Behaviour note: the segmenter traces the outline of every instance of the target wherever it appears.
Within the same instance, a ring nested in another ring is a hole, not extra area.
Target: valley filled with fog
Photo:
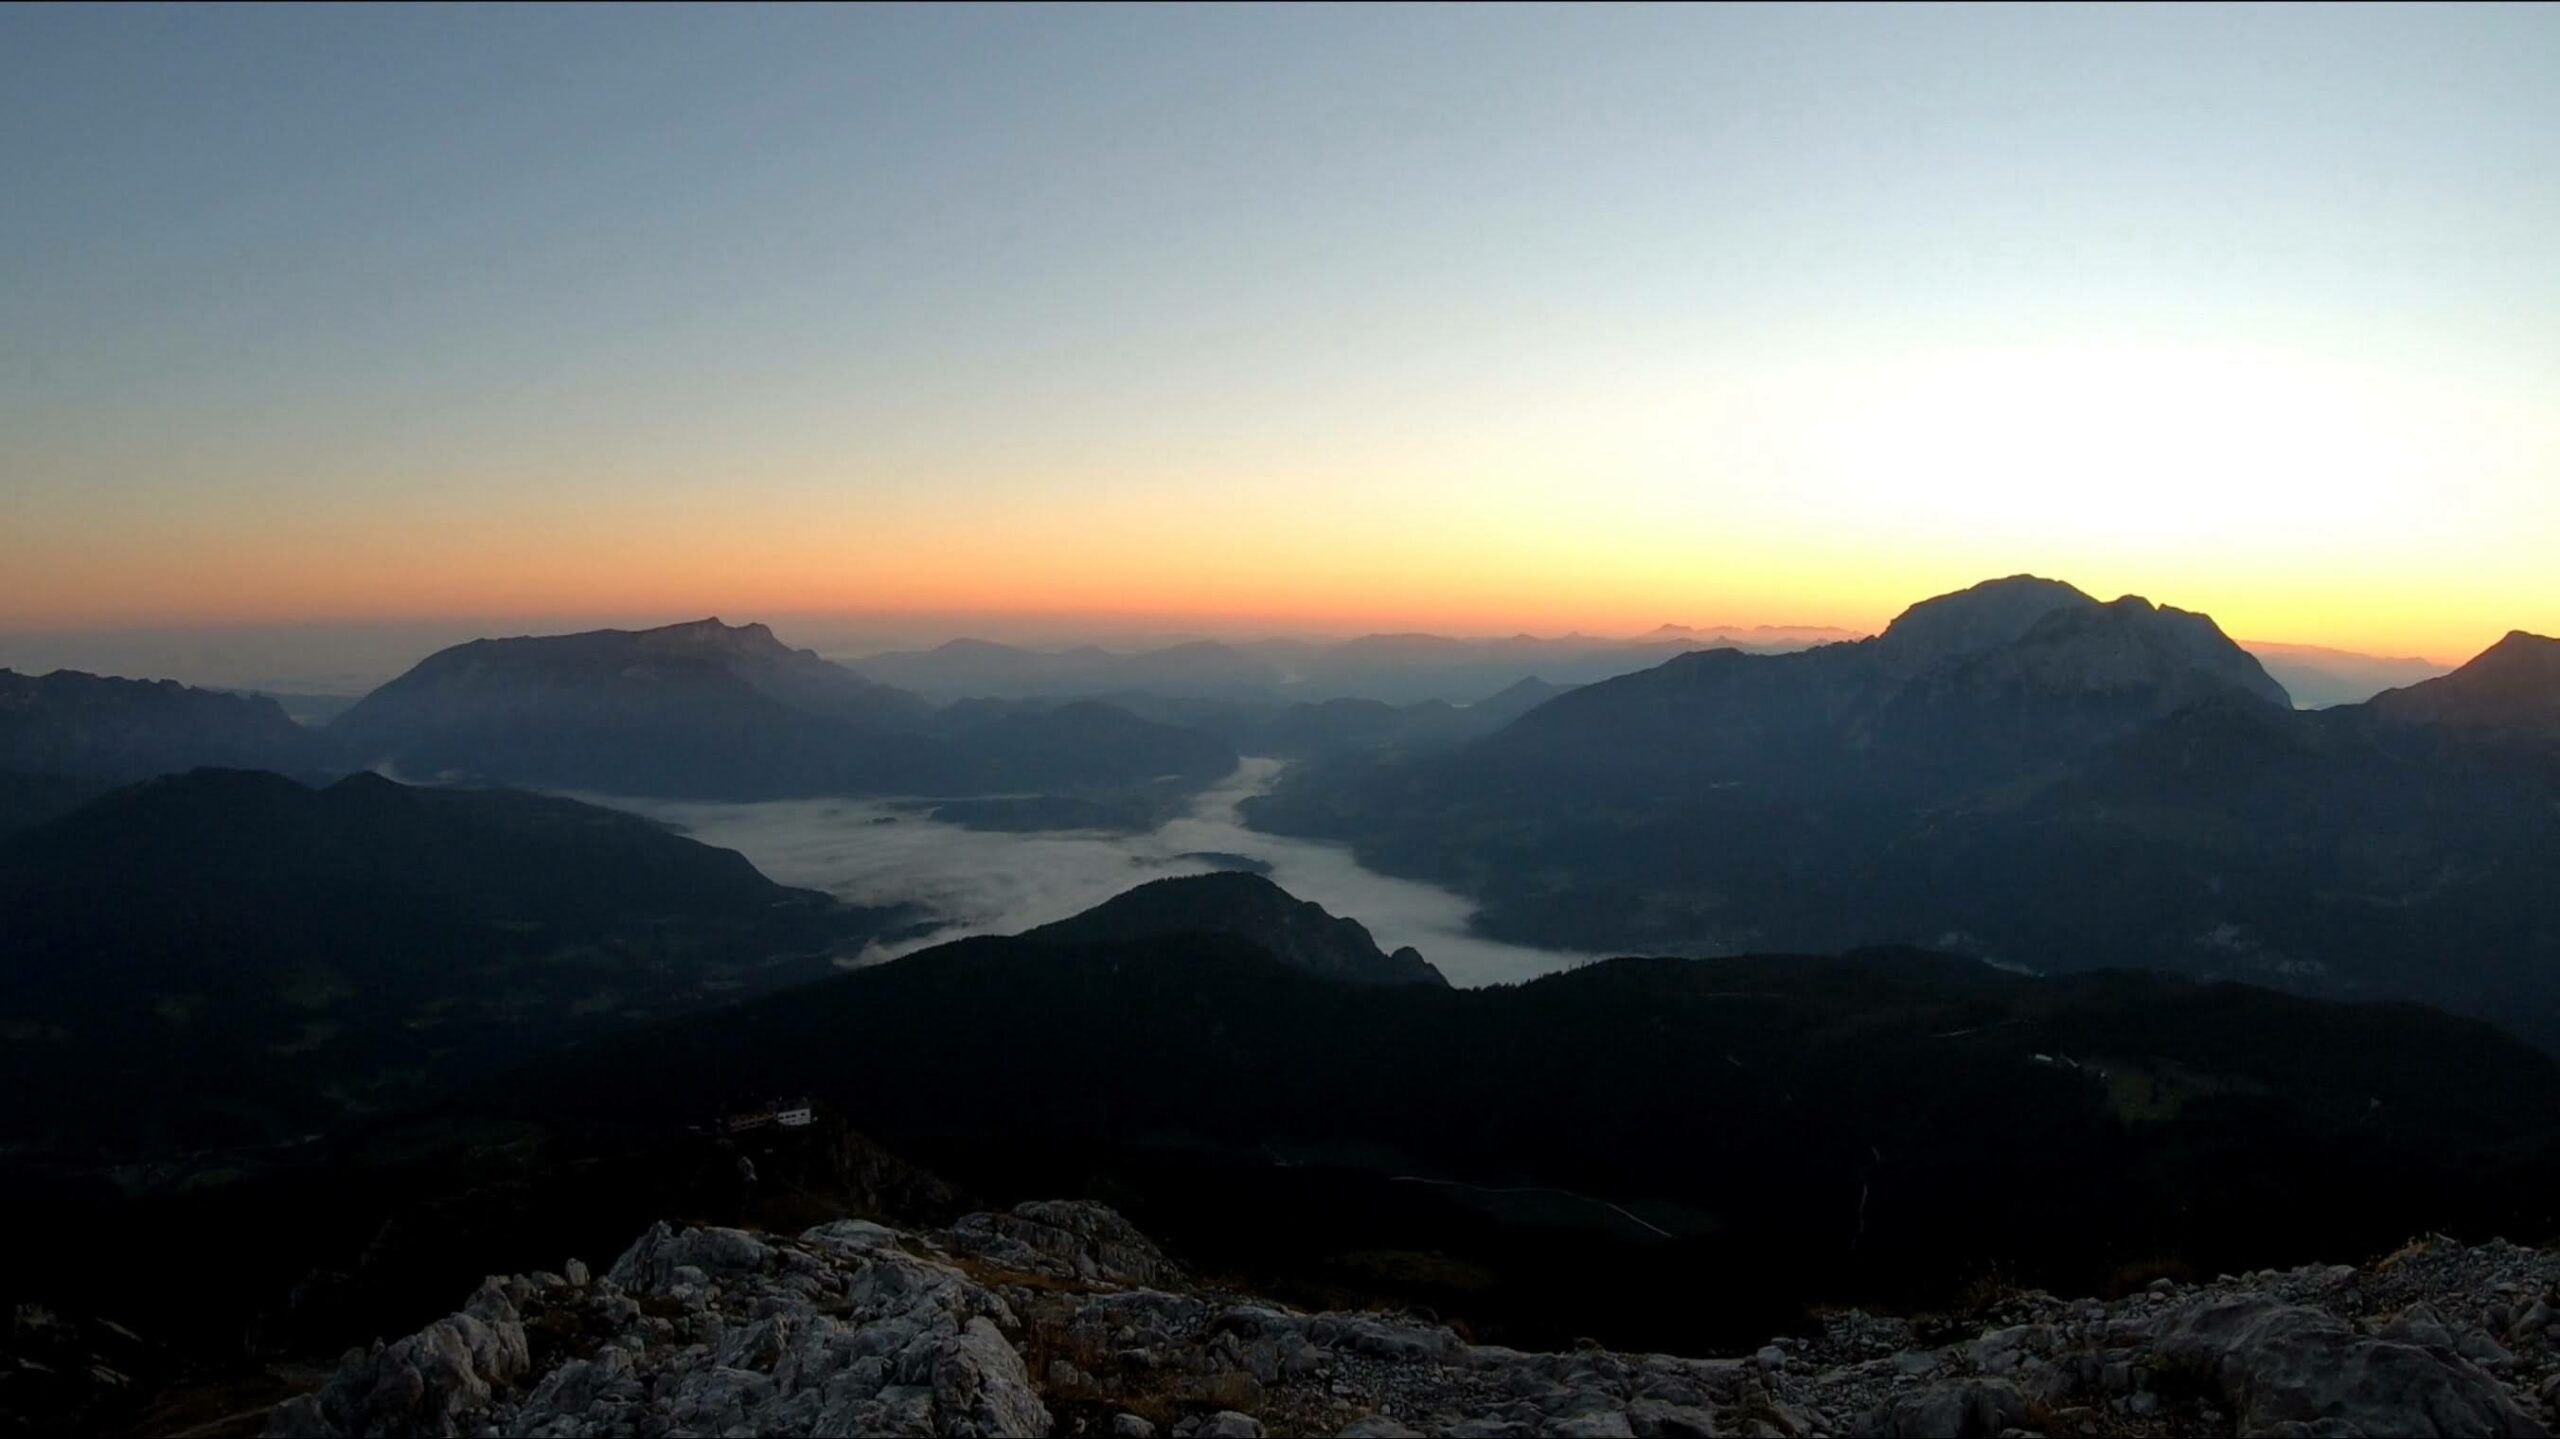
[[[971,934],[1007,934],[1069,917],[1147,880],[1258,863],[1284,890],[1365,924],[1384,950],[1412,945],[1460,987],[1515,982],[1565,968],[1592,956],[1494,941],[1469,932],[1473,902],[1445,888],[1375,873],[1358,863],[1348,846],[1259,833],[1244,826],[1237,806],[1274,784],[1285,762],[1245,758],[1231,776],[1200,794],[1187,813],[1151,831],[1123,835],[1095,831],[983,832],[925,817],[904,801],[825,799],[749,803],[695,803],[599,796],[583,797],[667,822],[694,839],[742,853],[771,879],[865,905],[919,904],[945,922],[929,935],[874,946],[866,956],[881,960]]]

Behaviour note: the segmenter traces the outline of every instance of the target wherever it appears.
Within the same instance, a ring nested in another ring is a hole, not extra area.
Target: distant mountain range
[[[1530,677],[1567,687],[1632,673],[1688,651],[1719,648],[1774,654],[1865,638],[1859,631],[1807,626],[1691,627],[1667,623],[1641,636],[1621,639],[1579,635],[1466,639],[1424,634],[1379,634],[1338,642],[1287,640],[1195,642],[1125,652],[1094,646],[1041,650],[968,638],[927,649],[876,654],[845,661],[851,668],[882,681],[937,698],[1051,699],[1145,694],[1164,701],[1309,702],[1368,700],[1403,706],[1430,702],[1465,705]],[[2242,644],[2303,708],[2359,702],[2382,690],[2440,675],[2447,668],[2422,659],[2391,659],[2314,646],[2244,640]]]
[[[2313,708],[2360,703],[2385,690],[2415,684],[2444,674],[2452,667],[2417,657],[2383,657],[2318,646],[2247,640],[2239,642],[2284,686],[2299,707]]]
[[[41,819],[121,781],[203,765],[254,767],[314,776],[382,768],[406,778],[678,798],[744,800],[843,794],[976,795],[1045,791],[1077,795],[1179,792],[1230,772],[1237,756],[1220,738],[1099,703],[940,706],[780,643],[765,626],[702,621],[650,630],[479,640],[441,650],[316,728],[296,725],[272,699],[62,671],[36,678],[0,671],[0,833]]]
[[[148,682],[104,678],[66,671],[35,678],[0,669],[0,769],[25,772],[68,773],[127,779],[203,765],[291,769],[313,762],[320,751],[310,735],[272,701],[191,688],[168,681]]]
[[[951,815],[1007,827],[1152,827],[1195,787],[1230,771],[1239,752],[1294,758],[1373,749],[1424,750],[1485,736],[1568,686],[1524,676],[1469,701],[1289,700],[1258,680],[1203,698],[1221,646],[1176,646],[1108,669],[1114,679],[1156,684],[1081,697],[963,698],[940,705],[781,643],[767,627],[706,620],[652,630],[479,640],[441,650],[360,700],[310,712],[326,722],[296,725],[274,699],[62,671],[38,678],[0,672],[0,835],[37,821],[129,779],[211,765],[269,768],[313,778],[377,768],[411,780],[527,785],[608,794],[735,801],[845,794],[930,795],[955,799]],[[962,642],[935,654],[1040,658],[1028,652]],[[1049,657],[1080,665],[1103,651]]]
[[[1090,646],[1064,650],[1038,650],[964,638],[927,650],[878,654],[849,661],[851,668],[879,680],[935,697],[1031,699],[1145,693],[1160,699],[1277,702],[1369,701],[1401,706],[1423,703],[1467,705],[1527,679],[1567,686],[1627,673],[1689,650],[1725,645],[1775,653],[1849,635],[1842,631],[1765,628],[1747,631],[1697,631],[1666,625],[1660,631],[1628,641],[1581,635],[1466,639],[1423,634],[1378,634],[1337,642],[1280,640],[1192,643],[1127,653]]]
[[[1496,935],[1564,947],[1697,954],[1923,942],[2047,971],[2128,964],[2248,978],[2333,995],[2426,998],[2560,1046],[2560,809],[2553,641],[2517,634],[2457,672],[2353,705],[2297,712],[2262,666],[2203,617],[2129,598],[2103,604],[2065,585],[2018,576],[1916,605],[1879,637],[1782,656],[1704,651],[1550,700],[1496,734],[1431,755],[1346,757],[1298,767],[1246,812],[1262,828],[1351,840],[1369,864],[1458,886],[1484,903],[1478,922]]]
[[[256,767],[315,777],[382,765],[405,777],[524,783],[614,793],[721,799],[888,793],[972,796],[1042,791],[1039,813],[1107,813],[1141,825],[1169,813],[1169,797],[1229,767],[1233,752],[1309,759],[1369,750],[1422,751],[1484,737],[1554,694],[1709,648],[1771,654],[1851,639],[1847,632],[1803,627],[1663,627],[1628,641],[1578,635],[1472,640],[1408,633],[1337,641],[1193,642],[1122,654],[1091,646],[1047,652],[972,640],[838,665],[780,642],[767,627],[705,620],[647,630],[476,640],[440,651],[367,696],[259,695],[59,671],[37,677],[0,670],[0,833],[37,821],[117,783],[201,765]],[[2439,674],[2437,666],[2300,646],[2247,645],[2307,705],[2339,703]]]

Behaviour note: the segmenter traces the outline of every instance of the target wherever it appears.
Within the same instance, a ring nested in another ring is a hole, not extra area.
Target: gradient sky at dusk
[[[1772,9],[82,10],[0,10],[0,629],[472,614],[1039,610],[1135,619],[1476,630],[1641,629],[1661,620],[1875,625],[1909,599],[2021,570],[2211,610],[2232,633],[2460,659],[2510,628],[2560,628],[2560,8]]]

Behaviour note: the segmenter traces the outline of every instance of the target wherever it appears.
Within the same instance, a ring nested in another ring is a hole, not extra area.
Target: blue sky
[[[0,10],[0,626],[602,608],[1016,607],[1527,624],[1682,618],[1854,621],[1936,588],[2022,567],[2216,609],[2270,635],[2448,650],[2560,617],[2539,563],[2560,532],[2552,406],[2560,350],[2560,10],[2525,8],[1787,7],[1657,9],[52,9]]]

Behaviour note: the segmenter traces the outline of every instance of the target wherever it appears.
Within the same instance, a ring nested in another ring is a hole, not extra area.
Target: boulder
[[[2358,1335],[2342,1320],[2318,1310],[2281,1302],[2261,1294],[2239,1294],[2216,1299],[2175,1312],[2160,1327],[2157,1350],[2163,1360],[2206,1377],[2251,1431],[2297,1423],[2337,1434],[2428,1436],[2540,1436],[2549,1432],[2491,1376],[2458,1355],[2398,1339]]]
[[[1011,1269],[1083,1281],[1128,1286],[1156,1286],[1172,1277],[1174,1269],[1152,1242],[1109,1207],[1084,1201],[1031,1201],[1008,1212],[980,1212],[963,1217],[951,1230],[952,1247]]]

